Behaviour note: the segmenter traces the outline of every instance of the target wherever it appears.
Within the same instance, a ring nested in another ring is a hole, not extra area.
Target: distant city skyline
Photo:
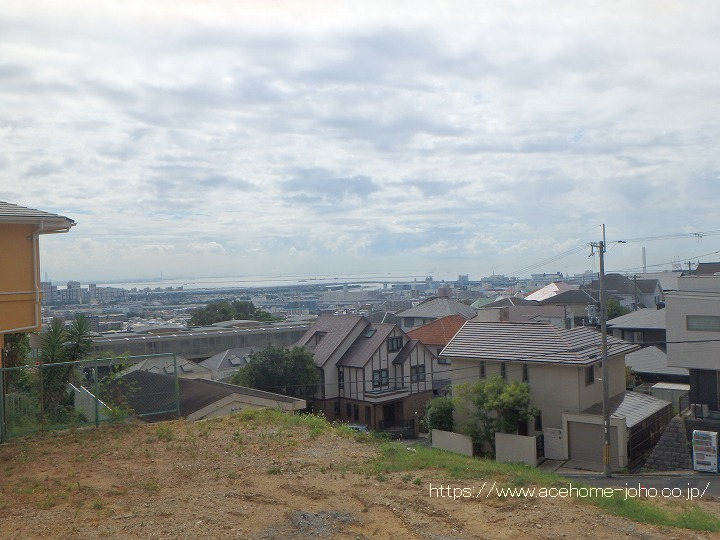
[[[718,2],[559,3],[548,5],[529,2],[370,2],[288,1],[273,3],[210,1],[94,3],[7,0],[0,15],[0,139],[0,200],[66,215],[78,223],[69,233],[41,239],[41,271],[57,282],[147,279],[159,276],[218,276],[381,272],[431,275],[446,279],[469,273],[473,280],[492,273],[523,276],[543,272],[581,273],[592,268],[587,242],[600,240],[600,223],[606,223],[609,241],[716,230],[720,195],[720,157],[714,148],[720,134]],[[644,244],[649,271],[669,268],[674,257],[720,261],[720,234],[609,245],[607,270],[638,269]]]

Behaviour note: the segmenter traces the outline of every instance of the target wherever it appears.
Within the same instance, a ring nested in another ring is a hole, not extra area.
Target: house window
[[[351,417],[351,404],[346,402],[346,415],[347,419],[350,419]]]
[[[504,362],[503,361],[500,365],[500,374],[503,379],[507,379],[507,372],[506,363]]]
[[[542,431],[542,417],[541,413],[537,413],[539,414],[535,417],[535,426],[534,424],[535,431]]]
[[[720,332],[720,316],[689,315],[686,318],[687,331],[716,331]]]
[[[417,366],[411,366],[410,371],[410,378],[411,382],[420,382],[426,380],[425,373],[425,365],[419,365]]]
[[[343,390],[343,392],[345,388],[344,385],[344,371],[339,369],[338,374],[338,386],[339,390]]]
[[[529,383],[529,374],[528,365],[526,364],[522,364],[522,381],[527,383],[528,381]]]
[[[388,347],[388,352],[394,352],[398,351],[402,348],[403,344],[403,340],[402,336],[397,336],[395,337],[391,337],[387,339]]]
[[[353,408],[354,415],[354,419],[355,421],[359,421],[359,405],[357,404],[355,404]]]
[[[485,378],[486,376],[486,365],[484,361],[481,361],[479,367],[479,372],[480,370],[479,377],[481,378]]]
[[[389,379],[388,369],[373,370],[373,387],[376,387],[388,385]]]
[[[585,368],[585,386],[590,385],[594,383],[595,379],[595,369],[593,365],[592,365]]]

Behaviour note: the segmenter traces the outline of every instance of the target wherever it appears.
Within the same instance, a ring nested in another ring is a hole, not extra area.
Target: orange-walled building
[[[0,352],[4,344],[4,334],[20,332],[35,332],[41,330],[41,291],[39,261],[39,234],[67,232],[76,223],[67,217],[0,201]],[[2,367],[2,354],[0,354],[0,367]]]

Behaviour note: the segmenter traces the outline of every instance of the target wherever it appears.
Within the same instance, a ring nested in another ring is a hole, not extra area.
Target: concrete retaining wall
[[[498,432],[495,434],[496,456],[496,461],[505,462],[517,462],[524,463],[533,467],[537,465],[537,456],[536,437],[502,433]]]
[[[473,457],[473,446],[471,438],[468,436],[456,433],[433,429],[431,434],[432,438],[432,447],[441,449]]]

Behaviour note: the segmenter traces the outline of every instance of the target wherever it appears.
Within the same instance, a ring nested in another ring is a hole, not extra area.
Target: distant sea
[[[339,285],[346,283],[354,283],[371,282],[366,285],[377,284],[380,288],[384,282],[390,283],[418,281],[424,281],[425,275],[392,274],[375,274],[339,274],[306,276],[296,275],[254,276],[221,277],[181,278],[160,278],[145,280],[118,282],[97,282],[98,286],[132,289],[182,287],[186,290],[201,289],[242,288],[260,288],[289,286],[330,284]]]

